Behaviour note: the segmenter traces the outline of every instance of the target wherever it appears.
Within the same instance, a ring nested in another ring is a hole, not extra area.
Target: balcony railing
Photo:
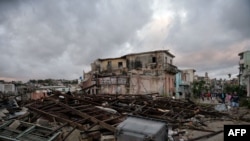
[[[178,72],[178,68],[175,66],[171,64],[165,64],[164,69],[165,71],[169,73],[176,74]]]

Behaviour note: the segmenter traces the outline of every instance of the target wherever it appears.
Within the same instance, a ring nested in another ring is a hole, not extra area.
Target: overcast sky
[[[26,81],[30,79],[78,79],[84,71],[86,72],[90,70],[90,63],[99,58],[105,58],[118,57],[130,53],[136,53],[140,52],[166,49],[176,56],[172,62],[180,69],[188,68],[196,70],[196,74],[203,76],[207,71],[210,78],[228,78],[229,73],[236,78],[238,71],[239,53],[250,49],[250,0],[0,0],[0,79],[11,80],[19,80]]]

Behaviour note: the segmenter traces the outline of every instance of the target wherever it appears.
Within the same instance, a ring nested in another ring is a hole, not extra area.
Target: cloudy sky
[[[196,70],[196,74],[204,76],[205,72],[208,72],[210,78],[228,78],[228,72],[235,78],[238,72],[239,53],[250,49],[250,0],[35,0],[0,0],[0,79],[11,80],[48,79],[46,78],[75,80],[81,76],[83,71],[90,71],[90,63],[99,58],[103,58],[118,57],[130,53],[167,49],[175,55],[174,63],[179,69],[191,68]]]

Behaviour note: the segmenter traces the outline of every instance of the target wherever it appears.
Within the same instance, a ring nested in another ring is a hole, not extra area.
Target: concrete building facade
[[[246,85],[247,91],[247,95],[249,98],[250,94],[250,51],[245,51],[243,52],[242,52],[238,54],[240,58],[239,65],[239,84],[242,85]]]
[[[5,93],[13,93],[13,95],[16,91],[16,88],[14,84],[8,83],[0,83],[0,92]]]
[[[162,95],[172,95],[175,91],[175,84],[174,86],[175,79],[175,75],[177,72],[177,67],[173,65],[173,59],[175,56],[171,54],[168,50],[159,50],[155,51],[129,54],[116,58],[98,59],[91,64],[91,70],[89,73],[85,74],[86,78],[82,85],[88,92],[93,94],[97,93],[120,94],[143,94],[158,93]]]
[[[176,95],[175,95],[177,99],[180,98],[185,98],[191,96],[192,90],[191,91],[192,84],[194,80],[195,76],[195,72],[197,72],[193,69],[186,69],[182,70],[179,70],[177,74],[176,75]]]

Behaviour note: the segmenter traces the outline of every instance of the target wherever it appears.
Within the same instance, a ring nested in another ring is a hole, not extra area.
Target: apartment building
[[[108,93],[109,94],[145,94],[158,93],[162,95],[172,95],[175,91],[175,84],[174,86],[175,79],[175,75],[177,72],[177,67],[173,64],[173,60],[175,56],[167,50],[158,50],[154,51],[145,52],[129,54],[120,57],[114,58],[110,58],[98,59],[91,64],[91,71],[83,75],[87,78],[82,82],[82,88],[89,93],[96,94]]]
[[[179,70],[179,71],[176,75],[176,95],[175,95],[177,99],[180,98],[185,98],[191,96],[192,91],[191,89],[193,81],[194,81],[195,75],[196,70],[192,69],[182,69],[184,70]]]
[[[240,58],[239,63],[239,84],[242,85],[246,85],[247,91],[247,95],[249,98],[250,94],[250,51],[245,51],[243,52],[242,52],[238,54]]]
[[[8,83],[0,83],[0,92],[5,93],[10,93],[15,94],[16,90],[16,88],[14,84]]]

